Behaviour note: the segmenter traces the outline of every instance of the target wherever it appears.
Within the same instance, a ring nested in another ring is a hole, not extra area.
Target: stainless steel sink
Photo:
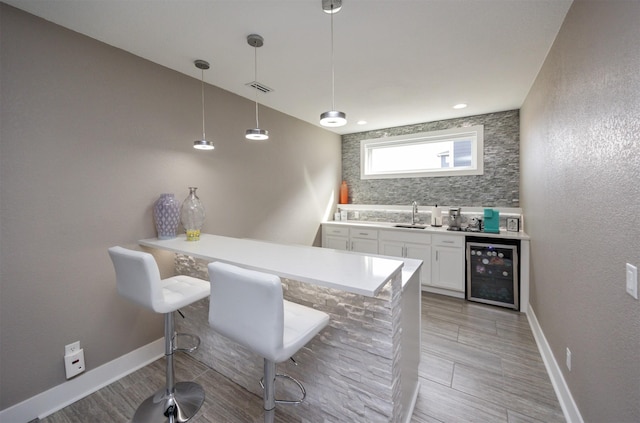
[[[420,229],[424,229],[428,226],[427,225],[415,224],[395,224],[394,227],[401,228]]]

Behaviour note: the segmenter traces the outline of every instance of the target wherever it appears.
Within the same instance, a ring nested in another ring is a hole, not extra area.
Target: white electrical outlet
[[[65,354],[64,358],[66,378],[69,379],[85,371],[85,366],[84,353],[80,346],[80,341],[75,342],[65,346]]]
[[[65,346],[65,356],[73,354],[79,351],[80,349],[80,343],[81,342],[77,341],[75,342],[74,342]]]
[[[630,295],[636,299],[638,299],[638,281],[637,275],[638,277],[637,267],[630,264],[626,262],[626,292]]]
[[[571,360],[572,356],[571,352],[569,348],[566,348],[566,365],[569,371],[571,371]]]

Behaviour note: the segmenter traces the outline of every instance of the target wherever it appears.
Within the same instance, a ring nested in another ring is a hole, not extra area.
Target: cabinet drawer
[[[366,229],[353,228],[353,226],[350,230],[350,237],[353,238],[357,238],[377,240],[378,238],[378,230]]]
[[[416,232],[410,232],[406,230],[384,230],[380,231],[379,239],[383,241],[389,241],[408,242],[424,244],[431,244],[431,234],[423,232],[419,229],[411,229]]]
[[[433,244],[438,246],[457,247],[461,248],[464,246],[465,236],[437,235],[433,235]]]
[[[340,236],[348,237],[349,235],[349,228],[347,227],[329,226],[325,225],[323,228],[324,232],[327,235]]]

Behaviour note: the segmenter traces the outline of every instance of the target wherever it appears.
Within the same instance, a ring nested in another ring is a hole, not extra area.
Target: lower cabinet
[[[378,254],[378,231],[374,229],[353,227],[341,225],[333,225],[323,224],[322,246],[326,248],[331,248],[341,250],[359,252],[369,254]]]
[[[465,238],[462,236],[440,235],[433,235],[433,250],[431,260],[432,276],[429,285],[434,287],[447,289],[464,292],[465,288],[465,265],[464,242]]]
[[[350,251],[352,251],[370,254],[378,254],[378,230],[356,228],[352,227],[349,234],[350,244]]]
[[[349,228],[344,226],[340,226],[326,225],[326,224],[322,226],[322,246],[325,248],[330,248],[340,250],[349,250]]]
[[[422,284],[428,284],[431,277],[431,235],[427,233],[413,233],[405,231],[381,230],[379,236],[378,250],[380,254],[385,255],[399,257],[403,257],[415,259],[419,259],[423,261],[420,280]]]
[[[420,280],[423,290],[460,298],[465,298],[465,234],[433,229],[428,230],[414,229],[394,229],[388,226],[379,227],[328,222],[322,224],[322,247],[361,252],[367,254],[378,254],[396,257],[403,257],[422,260],[423,264],[421,269]],[[530,267],[529,256],[530,247],[528,238],[522,238],[521,245],[520,312],[526,312],[529,301],[529,271]]]
[[[464,293],[465,289],[465,258],[464,249],[465,237],[459,235],[433,234],[415,229],[408,230],[363,228],[355,226],[323,224],[322,247],[373,254],[419,259],[423,261],[420,280],[422,285],[439,289]]]

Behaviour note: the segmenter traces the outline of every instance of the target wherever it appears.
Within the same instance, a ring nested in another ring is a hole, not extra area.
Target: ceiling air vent
[[[263,93],[268,93],[273,91],[274,90],[256,81],[244,84],[258,90]]]

